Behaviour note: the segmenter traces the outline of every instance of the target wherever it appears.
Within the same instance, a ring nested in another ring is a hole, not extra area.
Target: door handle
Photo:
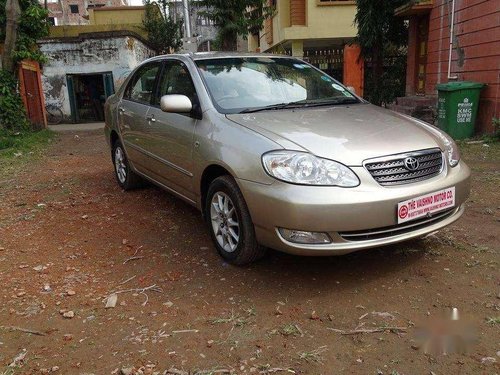
[[[146,116],[146,120],[150,122],[156,122],[156,120],[154,116],[155,115],[149,115],[151,116]]]

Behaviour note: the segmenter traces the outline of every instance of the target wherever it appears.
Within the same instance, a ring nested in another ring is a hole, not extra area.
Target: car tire
[[[213,180],[209,187],[205,204],[205,215],[210,233],[213,241],[219,254],[229,263],[236,265],[243,265],[251,263],[261,258],[265,255],[266,249],[258,244],[256,237],[253,223],[247,206],[243,196],[239,188],[234,179],[230,176],[222,176]]]
[[[114,167],[115,176],[119,185],[122,189],[126,191],[139,187],[143,185],[143,179],[132,170],[129,163],[127,158],[122,144],[120,140],[116,140],[113,145],[112,150],[112,159]]]

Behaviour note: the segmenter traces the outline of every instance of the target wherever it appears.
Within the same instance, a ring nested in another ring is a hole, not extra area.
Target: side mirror
[[[189,113],[192,111],[193,107],[191,100],[185,95],[179,95],[174,94],[170,95],[165,95],[161,97],[160,102],[160,106],[161,110],[165,112],[178,113]]]
[[[347,86],[348,91],[350,91],[352,93],[356,94],[356,92],[355,88],[351,86]]]

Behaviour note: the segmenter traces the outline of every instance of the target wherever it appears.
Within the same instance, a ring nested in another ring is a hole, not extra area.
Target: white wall
[[[97,38],[82,39],[78,38],[50,39],[39,42],[40,50],[48,58],[48,62],[43,66],[42,81],[46,103],[60,106],[66,118],[71,118],[71,112],[66,78],[66,74],[82,74],[112,72],[116,91],[127,76],[139,63],[152,56],[153,52],[138,39],[128,36]]]

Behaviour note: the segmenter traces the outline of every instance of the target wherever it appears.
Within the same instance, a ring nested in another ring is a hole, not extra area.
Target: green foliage
[[[46,62],[45,58],[40,52],[35,40],[48,36],[49,24],[47,19],[48,11],[41,6],[37,0],[20,0],[21,14],[18,27],[18,36],[16,46],[16,50],[12,52],[14,60],[19,61],[23,59],[29,59],[41,62]],[[0,42],[5,39],[6,18],[5,9],[6,0],[0,0]]]
[[[216,49],[234,51],[237,46],[237,36],[243,36],[246,40],[248,33],[255,33],[262,29],[264,21],[273,14],[274,8],[267,5],[267,0],[200,0],[198,4],[208,9],[201,14],[211,19],[218,28],[218,34],[216,42]]]
[[[357,0],[357,12],[355,18],[355,22],[358,28],[357,41],[361,47],[363,55],[371,67],[371,71],[367,71],[366,85],[367,89],[367,98],[373,103],[379,105],[392,102],[399,95],[404,94],[405,65],[401,64],[406,54],[406,48],[408,33],[407,24],[403,18],[394,16],[395,9],[408,1],[406,0]]]
[[[149,44],[155,51],[158,55],[170,53],[179,49],[182,45],[182,35],[183,21],[174,21],[168,10],[168,4],[167,0],[159,0],[158,3],[147,0],[145,1],[146,9],[145,18],[143,22],[144,29],[147,31]]]
[[[19,132],[13,133],[0,130],[0,176],[7,176],[18,170],[20,165],[27,163],[40,156],[46,148],[47,144],[51,142],[55,135],[52,131],[46,129],[37,132],[29,131]]]
[[[29,123],[26,118],[24,106],[17,90],[17,81],[12,74],[4,70],[0,70],[0,132],[12,132],[25,130],[29,128]]]

